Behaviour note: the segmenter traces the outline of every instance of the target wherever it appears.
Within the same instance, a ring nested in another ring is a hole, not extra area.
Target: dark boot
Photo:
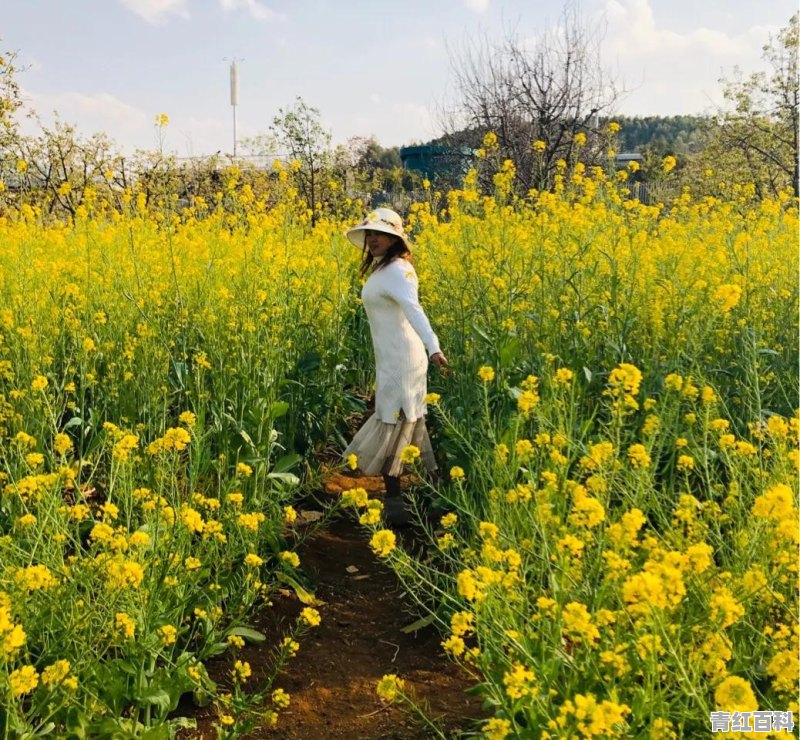
[[[400,527],[410,524],[410,516],[405,502],[403,498],[399,476],[383,476],[386,491],[384,502],[383,516],[387,525]]]

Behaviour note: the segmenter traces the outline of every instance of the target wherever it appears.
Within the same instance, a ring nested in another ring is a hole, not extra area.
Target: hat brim
[[[388,228],[384,228],[374,223],[363,225],[359,225],[348,230],[345,234],[347,238],[353,245],[362,250],[365,248],[365,232],[368,230],[377,231],[400,238],[408,250],[412,252],[412,245],[409,240],[405,237]]]

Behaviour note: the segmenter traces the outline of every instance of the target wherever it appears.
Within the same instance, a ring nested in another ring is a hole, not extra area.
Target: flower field
[[[446,475],[440,487],[419,487],[439,515],[428,529],[428,554],[411,556],[380,523],[380,505],[355,489],[342,502],[359,509],[377,555],[394,567],[421,610],[442,629],[443,650],[472,674],[494,718],[482,727],[487,737],[693,737],[708,733],[710,711],[798,711],[798,373],[797,208],[791,198],[758,201],[744,188],[652,206],[627,198],[623,178],[565,167],[554,192],[512,196],[513,163],[497,168],[492,196],[480,195],[472,172],[461,189],[413,204],[407,221],[414,243],[421,299],[453,368],[449,374],[430,373],[429,426]],[[302,638],[320,617],[310,605],[284,636],[268,635],[273,671],[257,682],[237,652],[245,640],[265,640],[247,625],[280,585],[302,590],[293,504],[302,487],[301,464],[323,448],[343,448],[344,417],[365,409],[359,395],[371,388],[369,333],[358,299],[357,253],[341,234],[366,210],[355,200],[312,220],[282,169],[269,192],[256,195],[232,167],[216,202],[148,204],[134,192],[121,192],[116,207],[90,197],[70,224],[51,222],[28,206],[0,217],[0,724],[6,736],[169,736],[186,721],[174,714],[183,693],[216,705],[220,736],[237,735],[257,698],[265,723],[276,723],[292,698],[272,685],[286,660],[303,660]],[[388,675],[379,686],[384,699],[404,700],[403,682]],[[225,682],[211,681],[205,663],[215,655],[229,662]]]

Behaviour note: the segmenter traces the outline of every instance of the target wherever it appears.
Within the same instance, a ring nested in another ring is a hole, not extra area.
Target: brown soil
[[[347,738],[351,740],[421,740],[432,736],[432,732],[400,707],[384,705],[375,692],[377,682],[384,674],[393,673],[402,679],[449,738],[473,728],[483,714],[480,700],[463,692],[472,685],[471,678],[444,656],[440,646],[441,637],[432,626],[407,635],[400,630],[416,619],[408,610],[395,575],[372,554],[364,531],[347,515],[343,515],[303,545],[299,552],[303,570],[310,575],[315,596],[325,602],[318,607],[323,623],[304,637],[298,654],[275,683],[291,695],[291,706],[281,713],[276,728],[260,728],[247,737],[292,740]],[[272,644],[296,618],[303,606],[293,593],[283,592],[257,617],[255,626],[269,635]],[[381,489],[380,479],[355,479],[348,476],[331,476],[325,485],[330,493],[358,486],[374,492]],[[268,660],[267,649],[247,645],[241,658],[250,661],[255,678]],[[210,716],[198,717],[198,731],[191,735],[195,738],[215,738]]]

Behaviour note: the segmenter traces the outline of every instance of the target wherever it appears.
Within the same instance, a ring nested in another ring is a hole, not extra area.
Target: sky
[[[54,112],[84,135],[105,131],[123,153],[158,147],[155,116],[166,113],[170,123],[162,130],[163,148],[182,157],[233,151],[233,112],[230,103],[230,61],[239,59],[239,104],[236,111],[238,141],[266,133],[278,109],[291,107],[297,96],[318,109],[335,145],[355,136],[374,136],[384,147],[421,143],[441,134],[437,110],[456,98],[452,62],[467,40],[482,37],[499,41],[510,28],[529,41],[558,24],[562,5],[542,0],[137,0],[2,0],[0,51],[17,51],[18,77],[27,109],[35,110],[43,125],[53,125]],[[761,48],[789,19],[798,6],[789,0],[579,0],[578,12],[590,23],[603,25],[602,64],[629,92],[617,102],[617,115],[704,114],[722,101],[719,77],[731,77],[736,66],[747,72],[762,69]],[[38,123],[24,118],[24,132],[36,133]]]

